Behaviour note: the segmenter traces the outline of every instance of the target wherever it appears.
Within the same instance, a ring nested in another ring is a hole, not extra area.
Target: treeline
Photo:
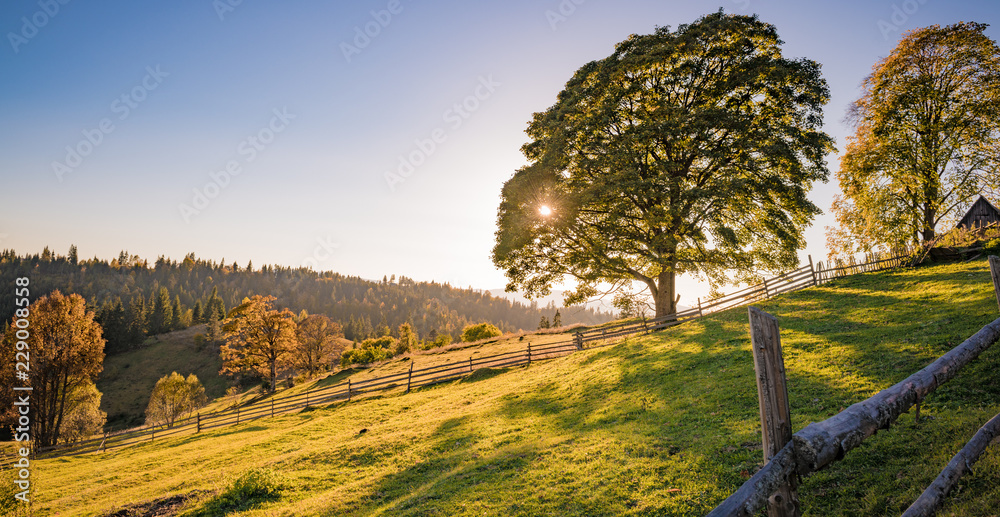
[[[6,286],[22,275],[31,278],[33,293],[39,296],[57,289],[65,293],[78,293],[87,300],[105,331],[108,353],[115,353],[138,345],[148,336],[203,323],[215,324],[225,316],[227,310],[240,304],[244,298],[259,294],[276,296],[276,306],[288,308],[297,313],[322,314],[341,324],[346,338],[357,341],[379,336],[408,322],[420,339],[446,333],[457,339],[466,325],[489,321],[505,332],[536,328],[541,318],[554,316],[555,308],[540,309],[493,296],[488,293],[431,282],[417,282],[406,277],[385,277],[380,282],[329,272],[318,273],[308,269],[268,265],[255,268],[251,262],[245,265],[201,259],[190,253],[179,262],[160,256],[153,264],[124,250],[111,261],[97,258],[79,259],[76,246],[72,246],[66,255],[59,255],[46,248],[39,254],[19,256],[13,249],[0,252],[0,280]],[[611,319],[611,315],[584,308],[562,308],[563,324],[597,324]],[[0,297],[0,316],[6,322],[14,313],[13,297]]]

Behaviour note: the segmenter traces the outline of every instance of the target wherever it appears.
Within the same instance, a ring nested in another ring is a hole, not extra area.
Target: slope
[[[185,514],[193,515],[236,475],[251,467],[271,467],[287,480],[280,499],[236,515],[703,515],[734,490],[762,464],[756,396],[745,309],[735,309],[649,336],[501,372],[479,371],[463,380],[398,395],[371,398],[98,455],[38,461],[35,465],[36,510],[42,514],[93,515],[171,495],[191,495]],[[985,261],[855,276],[760,303],[761,308],[777,316],[782,329],[794,430],[827,417],[918,370],[998,316]],[[830,469],[806,478],[799,492],[804,510],[815,515],[899,515],[982,423],[1000,411],[1000,348],[991,350],[924,402],[920,424],[905,416],[893,429],[879,433]],[[1000,454],[990,450],[943,511],[964,515],[991,515],[994,501],[1000,500]]]

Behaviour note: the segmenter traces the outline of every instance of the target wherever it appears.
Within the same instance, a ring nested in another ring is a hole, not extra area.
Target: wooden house
[[[957,225],[960,228],[972,229],[984,227],[988,225],[1000,222],[1000,211],[984,197],[980,195],[976,202],[970,208]]]

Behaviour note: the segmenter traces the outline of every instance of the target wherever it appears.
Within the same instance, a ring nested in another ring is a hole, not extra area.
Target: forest
[[[354,276],[275,265],[253,266],[197,258],[192,252],[179,261],[160,256],[154,263],[125,251],[109,261],[100,258],[80,259],[75,245],[63,256],[46,248],[39,254],[18,254],[13,250],[0,251],[0,280],[10,285],[16,277],[30,277],[33,297],[57,291],[80,294],[96,314],[107,341],[106,352],[112,354],[139,346],[146,337],[195,325],[219,321],[245,298],[262,294],[276,297],[276,306],[298,313],[320,314],[340,323],[347,339],[358,341],[385,334],[408,322],[421,339],[447,333],[457,340],[466,325],[484,322],[492,323],[505,332],[537,328],[542,318],[552,319],[557,308],[528,306],[472,289],[431,282],[418,282],[404,276],[387,276],[378,282]],[[613,315],[581,307],[559,308],[563,325],[607,322]],[[14,313],[13,298],[0,299],[0,317],[7,322]]]

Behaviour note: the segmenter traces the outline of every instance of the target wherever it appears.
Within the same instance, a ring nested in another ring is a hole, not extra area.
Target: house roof
[[[994,214],[995,219],[1000,220],[1000,211],[981,194],[973,204],[959,222],[957,227],[967,226],[974,212],[976,211],[977,207],[987,207],[987,211]]]

